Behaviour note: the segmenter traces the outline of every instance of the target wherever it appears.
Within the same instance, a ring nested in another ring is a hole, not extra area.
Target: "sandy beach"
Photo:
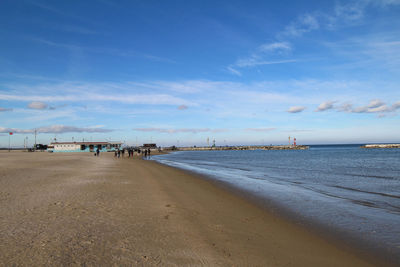
[[[6,266],[71,265],[110,266],[114,265],[131,266],[186,266],[190,265],[221,266],[367,266],[377,264],[344,247],[326,240],[297,225],[293,224],[198,176],[151,161],[128,158],[115,159],[112,153],[104,153],[97,157],[87,153],[8,152],[3,150],[0,154],[0,265]]]

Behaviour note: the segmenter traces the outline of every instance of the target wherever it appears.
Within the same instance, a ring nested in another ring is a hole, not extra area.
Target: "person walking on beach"
[[[114,150],[114,157],[117,157],[117,150]]]
[[[149,147],[148,150],[149,151],[147,151],[149,159],[150,159],[150,151],[151,151]]]
[[[98,147],[96,151],[96,156],[99,157],[100,151]]]
[[[121,152],[118,148],[118,152],[117,155],[118,153],[118,158],[120,158]]]
[[[147,156],[147,150],[145,148],[144,153],[144,157],[146,160]]]

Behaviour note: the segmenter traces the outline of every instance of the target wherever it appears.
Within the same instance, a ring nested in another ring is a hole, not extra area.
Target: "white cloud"
[[[389,109],[381,100],[377,99],[373,100],[371,100],[369,104],[365,106],[362,106],[354,108],[351,112],[356,113],[378,113],[385,112],[389,111]]]
[[[318,112],[329,110],[334,108],[334,105],[332,105],[336,102],[334,101],[328,101],[321,103],[315,111]]]
[[[344,103],[342,104],[338,107],[337,108],[338,111],[345,112],[351,112],[352,108],[353,110],[352,104],[348,103]]]
[[[350,113],[380,113],[379,117],[383,117],[383,113],[389,113],[394,112],[398,109],[400,108],[400,101],[395,103],[390,106],[389,106],[382,101],[378,99],[373,99],[375,100],[371,100],[369,104],[362,106],[360,106],[353,108],[352,104],[347,103],[343,104],[337,108],[338,111]]]
[[[374,99],[376,100],[371,100],[371,101],[368,106],[369,110],[370,109],[378,108],[385,105],[385,103],[378,99]]]
[[[46,103],[38,101],[34,101],[28,104],[28,108],[32,109],[36,109],[40,110],[47,109],[48,105]]]
[[[290,107],[287,111],[287,112],[292,113],[299,113],[305,110],[307,108],[303,106],[294,106]]]
[[[400,101],[397,102],[392,105],[392,109],[395,110],[400,109]]]
[[[14,109],[10,108],[6,108],[0,107],[0,112],[12,111]]]

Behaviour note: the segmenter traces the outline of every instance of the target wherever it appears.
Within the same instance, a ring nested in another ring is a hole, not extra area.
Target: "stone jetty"
[[[400,148],[400,144],[369,144],[361,146],[361,148]]]

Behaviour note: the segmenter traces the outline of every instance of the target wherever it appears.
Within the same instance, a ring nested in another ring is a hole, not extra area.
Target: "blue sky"
[[[400,0],[314,1],[119,1],[106,0],[86,1],[2,0],[0,6],[0,146],[8,146],[8,132],[13,131],[12,146],[22,146],[27,137],[29,144],[33,142],[33,131],[37,129],[39,142],[46,143],[55,138],[60,141],[83,140],[120,140],[129,144],[155,142],[160,145],[205,145],[207,138],[216,140],[216,145],[251,144],[286,144],[289,136],[296,137],[299,144],[335,143],[400,142]]]

